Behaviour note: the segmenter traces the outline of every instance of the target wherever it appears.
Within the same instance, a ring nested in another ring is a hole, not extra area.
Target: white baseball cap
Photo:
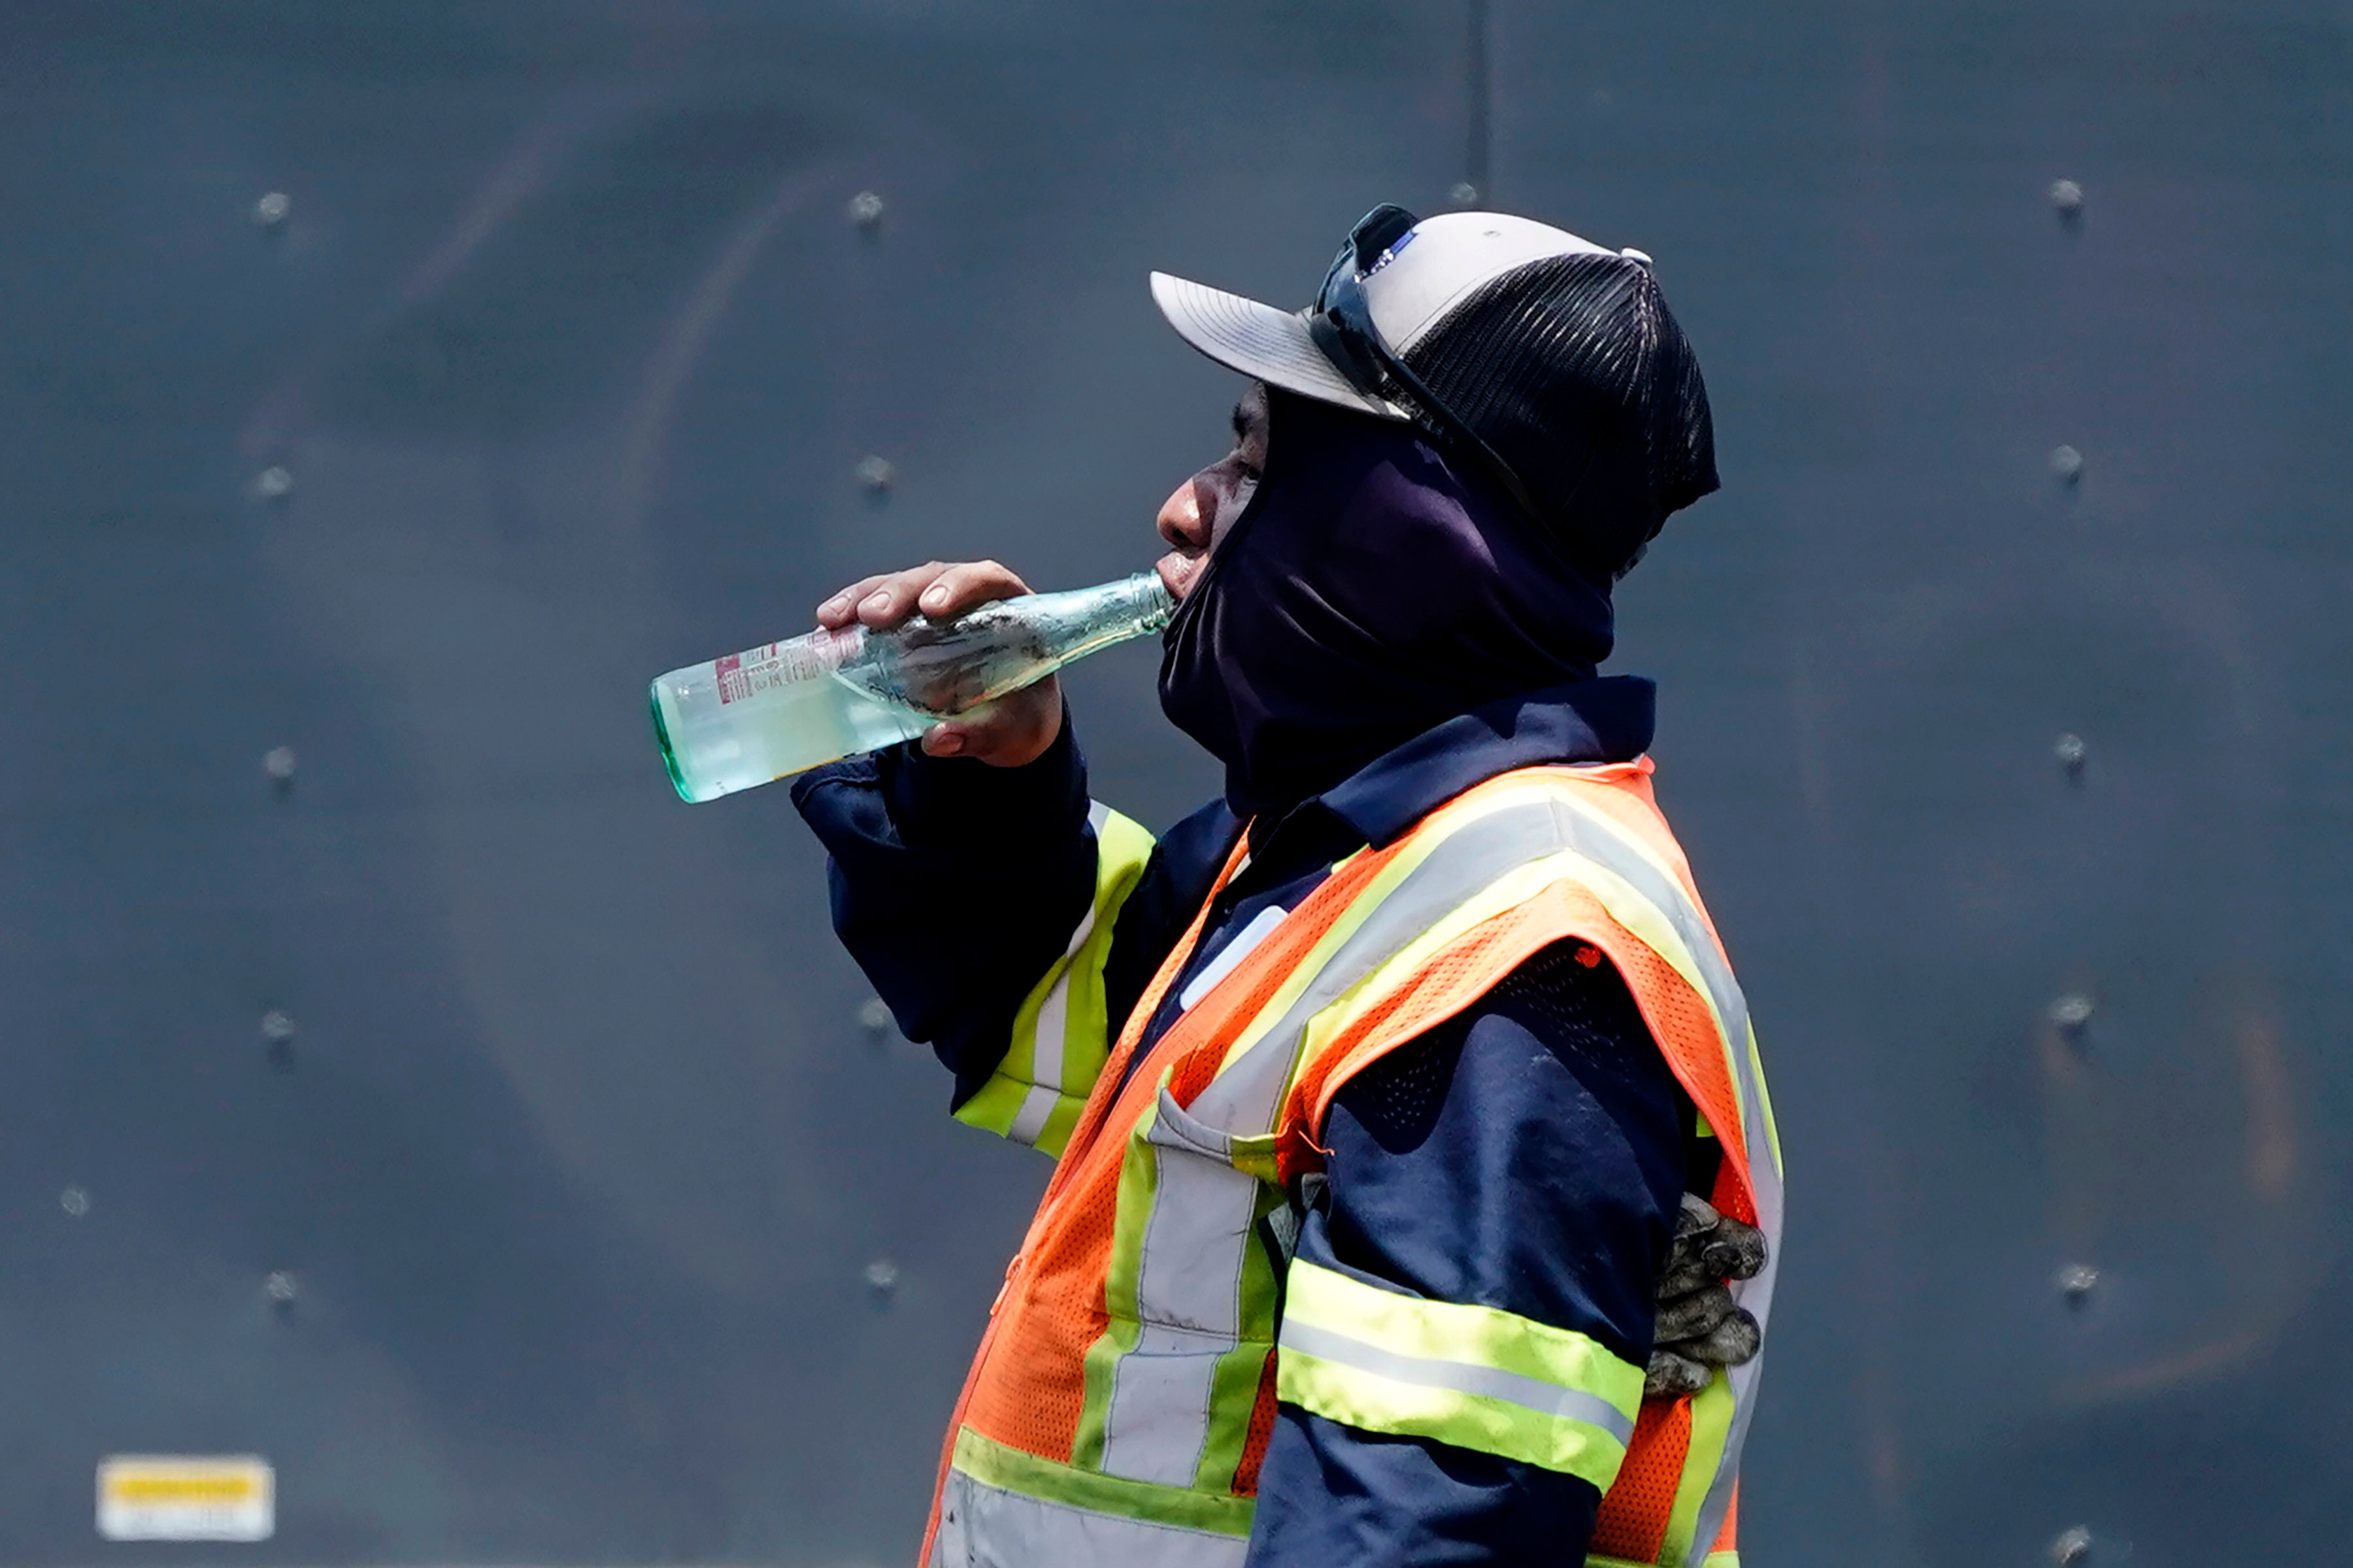
[[[1420,423],[1442,441],[1470,446],[1514,498],[1562,537],[1615,573],[1629,567],[1670,513],[1716,488],[1709,412],[1695,358],[1661,296],[1650,257],[1636,249],[1611,250],[1550,225],[1500,212],[1456,212],[1419,220],[1398,207],[1380,206],[1356,225],[1313,307],[1294,312],[1157,271],[1150,274],[1154,300],[1181,338],[1212,361],[1293,394],[1388,419]]]
[[[1620,255],[1648,263],[1641,252],[1613,252],[1564,230],[1515,216],[1491,212],[1457,212],[1420,220],[1379,256],[1361,278],[1374,322],[1393,352],[1408,357],[1438,323],[1482,286],[1534,263],[1557,257]],[[1173,328],[1192,347],[1220,364],[1308,397],[1397,419],[1409,418],[1409,410],[1388,399],[1359,391],[1314,342],[1308,325],[1313,310],[1287,311],[1244,297],[1155,270],[1149,277],[1154,299]]]

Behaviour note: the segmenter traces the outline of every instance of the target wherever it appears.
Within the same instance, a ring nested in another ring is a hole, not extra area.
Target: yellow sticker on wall
[[[257,1456],[112,1456],[100,1462],[97,1474],[97,1522],[100,1534],[109,1540],[259,1542],[274,1532],[274,1475],[270,1464]]]

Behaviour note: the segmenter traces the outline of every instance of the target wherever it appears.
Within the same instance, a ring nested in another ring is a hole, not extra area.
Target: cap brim
[[[1314,342],[1304,318],[1243,297],[1155,271],[1149,276],[1154,300],[1177,334],[1198,352],[1218,363],[1294,393],[1326,403],[1401,421],[1408,416],[1397,405],[1357,391]]]

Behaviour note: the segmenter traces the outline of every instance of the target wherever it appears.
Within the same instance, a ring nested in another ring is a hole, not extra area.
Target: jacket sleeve
[[[793,801],[828,850],[834,929],[910,1039],[928,1044],[955,1076],[953,1112],[963,1121],[1059,1155],[1142,984],[1182,930],[1185,872],[1143,826],[1088,800],[1085,765],[1066,712],[1061,732],[1049,751],[1025,767],[1000,770],[971,760],[931,758],[911,742],[809,772],[794,784]]]
[[[1343,1089],[1328,1119],[1325,1181],[1306,1212],[1287,1278],[1278,1370],[1279,1415],[1261,1469],[1249,1568],[1347,1563],[1356,1568],[1583,1563],[1599,1499],[1615,1477],[1639,1404],[1653,1326],[1653,1296],[1683,1190],[1690,1109],[1620,978],[1594,950],[1567,943],[1536,955],[1467,1015],[1398,1050]]]

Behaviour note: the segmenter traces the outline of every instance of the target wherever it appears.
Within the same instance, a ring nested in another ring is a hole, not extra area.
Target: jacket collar
[[[1595,764],[1631,761],[1649,750],[1654,732],[1655,683],[1647,679],[1620,676],[1584,680],[1506,700],[1445,721],[1386,753],[1320,797],[1320,805],[1377,848],[1388,844],[1440,805],[1490,779],[1516,769],[1545,764]]]

